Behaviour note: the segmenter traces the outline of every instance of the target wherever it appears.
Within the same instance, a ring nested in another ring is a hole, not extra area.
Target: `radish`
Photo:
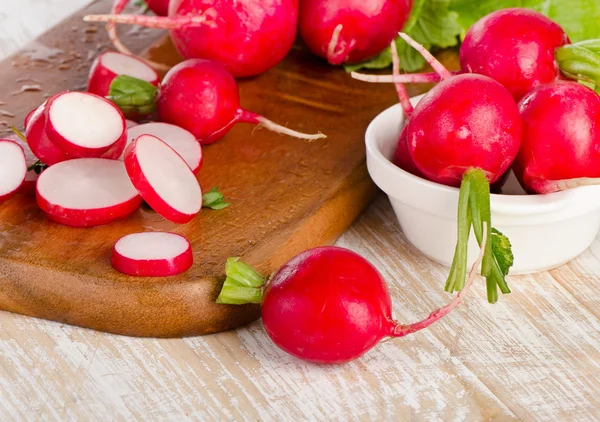
[[[537,193],[547,193],[587,184],[597,184],[600,176],[600,97],[593,90],[575,82],[558,82],[538,87],[523,98],[519,106],[523,123],[523,138],[522,145],[513,167],[516,176],[527,191]]]
[[[25,134],[26,140],[33,154],[42,162],[47,165],[53,165],[57,163],[71,159],[71,157],[53,143],[49,138],[46,131],[46,118],[45,111],[46,103],[44,103],[31,115],[26,128]]]
[[[126,136],[125,120],[120,110],[108,100],[93,94],[77,92],[63,92],[49,99],[44,111],[46,123],[46,132],[50,141],[69,155],[73,157],[99,157]]]
[[[89,22],[102,22],[132,24],[170,30],[171,37],[176,48],[185,59],[200,58],[216,61],[222,64],[236,77],[245,77],[257,75],[266,71],[281,61],[290,50],[295,39],[298,16],[298,0],[239,0],[235,2],[204,0],[174,0],[170,2],[168,17],[125,15],[105,15],[87,16],[83,19]],[[123,7],[114,6],[112,12],[119,13]],[[119,42],[115,47],[120,51],[127,53]]]
[[[0,202],[6,200],[19,191],[25,180],[28,170],[25,154],[23,148],[14,141],[6,139],[0,139]]]
[[[7,137],[7,139],[16,143],[23,149],[27,167],[27,173],[24,181],[19,192],[27,192],[25,193],[35,192],[35,187],[40,174],[47,166],[42,163],[33,153],[30,148],[24,135],[13,126],[12,129],[14,133],[13,135]]]
[[[303,139],[312,140],[327,137],[322,134],[309,135],[288,129],[252,112],[240,108],[238,87],[234,78],[223,66],[215,62],[199,59],[192,59],[183,62],[172,68],[164,78],[158,95],[157,106],[160,120],[169,123],[179,126],[189,131],[203,144],[213,143],[224,137],[234,124],[243,122],[260,125],[275,132]]]
[[[125,120],[126,126],[126,128],[129,129],[138,125],[139,124],[138,122],[127,119]]]
[[[357,253],[338,247],[319,247],[301,253],[287,263],[267,281],[257,272],[237,258],[231,258],[227,261],[225,282],[216,303],[229,304],[262,303],[262,319],[266,332],[276,345],[288,353],[300,359],[323,364],[338,364],[357,359],[386,337],[401,337],[422,330],[444,317],[457,307],[473,282],[485,248],[488,243],[487,228],[485,222],[483,227],[481,252],[470,273],[464,288],[449,304],[433,312],[424,320],[408,325],[400,325],[392,319],[391,301],[385,281],[375,267]]]
[[[378,54],[397,37],[397,33],[402,30],[409,17],[413,4],[413,0],[302,0],[300,4],[299,23],[299,30],[303,39],[313,53],[328,60],[331,64],[335,65],[360,62]]]
[[[133,184],[147,203],[157,212],[168,220],[182,224],[189,222],[198,214],[202,206],[202,194],[200,186],[192,171],[180,155],[165,143],[152,135],[142,135],[132,142],[127,148],[125,154],[125,166]]]
[[[112,266],[118,271],[129,276],[154,277],[164,277],[176,275],[186,271],[193,265],[193,256],[191,244],[185,237],[173,233],[146,232],[127,235],[118,240],[114,247],[112,257]]]
[[[75,227],[92,227],[110,223],[128,216],[137,210],[141,204],[142,200],[128,177],[124,164],[120,161],[97,158],[81,158],[67,161],[51,166],[42,173],[38,179],[36,192],[37,204],[48,216],[52,220],[60,224]]]
[[[114,83],[118,75],[127,75],[146,82],[154,87],[158,87],[160,80],[158,75],[155,70],[143,61],[133,56],[116,52],[106,52],[97,57],[92,65],[88,79],[88,92],[95,94],[102,97],[108,97],[119,106],[125,115],[134,119],[149,115],[153,112],[153,109],[141,109],[135,106],[135,101],[144,101],[131,96],[127,96],[128,92],[119,92],[119,85]],[[119,95],[120,102],[113,99]]]
[[[490,77],[504,85],[517,101],[534,88],[542,84],[550,83],[560,78],[561,69],[565,74],[577,78],[582,71],[585,75],[594,74],[586,66],[589,56],[584,49],[585,43],[576,44],[579,48],[573,50],[566,32],[555,22],[538,12],[522,8],[509,8],[493,12],[482,18],[469,29],[460,48],[460,62],[462,72],[481,74]],[[404,83],[435,82],[435,76],[428,74],[401,75],[395,78],[384,76],[353,73],[353,77],[371,82],[394,82]]]
[[[170,0],[145,0],[145,2],[149,9],[157,15],[160,16],[167,16],[168,14]]]
[[[198,173],[202,165],[203,161],[202,149],[193,134],[184,129],[177,126],[166,123],[161,123],[155,122],[151,123],[142,124],[128,130],[127,139],[129,144],[142,135],[151,135],[156,137],[163,141],[182,157],[191,169],[194,174]]]

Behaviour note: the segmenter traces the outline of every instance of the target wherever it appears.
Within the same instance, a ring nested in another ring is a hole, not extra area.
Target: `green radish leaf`
[[[126,75],[118,75],[112,82],[110,86],[109,94],[106,98],[111,101],[121,109],[125,114],[134,112],[143,115],[150,115],[155,111],[156,105],[157,88],[148,82]]]
[[[241,261],[239,257],[229,257],[226,263],[226,278],[221,291],[215,303],[226,304],[232,304],[239,305],[249,303],[261,303],[263,293],[262,288],[267,280],[264,277],[249,265]]]
[[[512,246],[509,239],[503,234],[495,228],[492,228],[491,236],[492,242],[492,247],[494,255],[504,276],[508,275],[509,271],[512,266],[514,262],[514,257],[512,251]]]
[[[225,201],[224,195],[218,191],[218,187],[215,187],[203,195],[203,207],[215,210],[220,210],[228,207],[232,204]]]

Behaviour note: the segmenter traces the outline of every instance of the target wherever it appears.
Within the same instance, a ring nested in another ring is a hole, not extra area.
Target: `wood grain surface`
[[[600,420],[600,241],[596,241],[589,250],[571,263],[548,273],[509,278],[513,292],[493,307],[486,303],[484,283],[478,283],[463,305],[449,317],[424,332],[382,344],[361,359],[345,366],[314,366],[289,357],[271,344],[258,321],[235,331],[200,337],[164,340],[123,337],[0,311],[0,421],[205,421],[220,420],[251,421],[324,420],[347,421],[489,421],[591,421]],[[390,284],[395,318],[403,322],[415,321],[450,298],[441,290],[448,270],[424,257],[406,243],[385,196],[380,196],[337,242],[364,255],[379,268]],[[27,8],[39,7],[35,0],[21,0],[11,18],[26,20]],[[66,0],[45,0],[51,5],[61,5]]]

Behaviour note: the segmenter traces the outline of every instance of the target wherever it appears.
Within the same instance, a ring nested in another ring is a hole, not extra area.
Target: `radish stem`
[[[420,44],[418,43],[405,33],[401,32],[400,31],[399,36],[422,55],[431,66],[434,70],[440,77],[442,81],[451,77],[452,77],[452,73],[445,68],[431,53]]]
[[[355,79],[372,83],[430,83],[439,82],[441,79],[439,75],[435,72],[418,74],[378,75],[366,74],[353,71],[349,74]]]
[[[322,133],[312,134],[307,134],[293,130],[269,120],[264,117],[246,110],[243,110],[239,116],[239,122],[243,122],[257,124],[273,132],[311,141],[328,137]]]
[[[483,260],[487,246],[491,243],[491,236],[488,236],[488,227],[486,222],[483,222],[482,242],[479,255],[471,269],[464,287],[456,296],[452,301],[445,306],[431,313],[427,318],[422,321],[408,325],[396,325],[391,335],[394,337],[401,337],[421,330],[431,325],[450,313],[453,310],[461,303],[463,297],[470,288],[476,276],[476,272],[479,265]]]
[[[214,9],[210,8],[199,15],[191,15],[171,17],[167,17],[140,15],[87,15],[82,19],[87,22],[105,22],[112,23],[138,25],[146,27],[170,30],[179,29],[183,27],[189,27],[206,25],[211,26],[213,25],[212,19],[214,19]]]
[[[401,83],[395,83],[395,86],[399,101],[408,119],[414,110],[407,92],[405,86]],[[390,47],[391,51],[393,70],[393,76],[399,76],[400,68],[400,62],[396,45],[395,40],[393,40]]]

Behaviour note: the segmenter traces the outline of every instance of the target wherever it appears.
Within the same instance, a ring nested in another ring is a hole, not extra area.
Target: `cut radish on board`
[[[93,94],[77,92],[65,92],[56,95],[49,100],[44,112],[46,119],[46,131],[49,138],[55,145],[72,157],[98,157],[105,153],[123,137],[126,137],[126,126],[123,114],[114,104],[103,98]]]
[[[27,173],[27,167],[25,155],[23,148],[13,141],[5,139],[0,139],[0,201],[6,200],[18,191],[23,184]]]
[[[191,244],[185,237],[172,233],[150,232],[131,234],[123,237],[115,244],[112,256],[112,266],[118,271],[126,275],[148,277],[165,277],[183,273],[193,265],[193,256]]]
[[[65,161],[71,158],[51,141],[46,134],[46,131],[45,102],[31,115],[27,125],[25,135],[29,146],[34,155],[45,164],[49,165],[53,165],[60,162]]]
[[[175,125],[156,122],[158,123],[150,123],[142,124],[128,130],[127,140],[128,144],[142,135],[151,135],[160,139],[177,152],[184,160],[192,170],[194,174],[198,173],[201,167],[203,159],[202,150],[201,146],[192,133]]]
[[[35,187],[40,174],[46,166],[38,160],[31,150],[24,137],[20,132],[8,136],[5,138],[16,143],[22,148],[25,155],[26,164],[28,169],[26,176],[20,191],[23,192],[35,192]]]
[[[121,161],[96,158],[85,158],[66,161],[55,165],[45,170],[38,179],[36,193],[38,206],[47,214],[50,219],[58,223],[74,227],[91,227],[106,224],[128,216],[138,209],[143,201],[129,179],[124,165]]]
[[[88,79],[88,92],[104,97],[109,95],[111,84],[116,77],[120,75],[127,75],[147,82],[157,87],[160,81],[159,76],[154,69],[138,58],[126,54],[115,52],[106,52],[97,57],[92,65]]]
[[[182,157],[164,142],[151,135],[142,135],[132,142],[125,151],[125,166],[133,184],[147,203],[158,213],[170,221],[182,224],[189,222],[200,210],[202,206],[202,194],[200,186],[195,176]]]

